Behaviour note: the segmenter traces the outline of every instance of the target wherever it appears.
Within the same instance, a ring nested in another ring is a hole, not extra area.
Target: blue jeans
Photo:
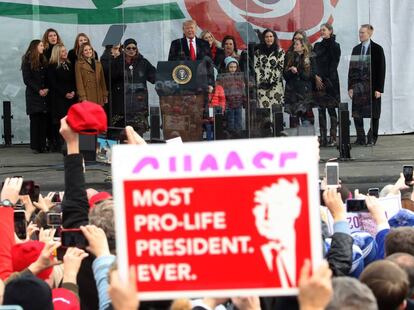
[[[213,123],[207,122],[209,123],[205,123],[204,125],[206,133],[206,140],[209,141],[214,140],[214,132]]]
[[[226,109],[227,123],[227,129],[239,132],[242,130],[242,107],[237,107],[239,108],[228,108]]]

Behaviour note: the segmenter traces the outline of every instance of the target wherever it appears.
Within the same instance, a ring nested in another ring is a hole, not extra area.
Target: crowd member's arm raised
[[[102,310],[107,309],[111,302],[111,301],[108,295],[108,280],[109,270],[112,264],[115,262],[116,258],[115,256],[110,254],[107,238],[104,231],[102,229],[92,225],[86,226],[81,226],[81,229],[89,244],[88,248],[86,249],[96,257],[93,262],[92,267],[98,291],[99,299],[99,309]]]
[[[332,271],[335,276],[340,276],[347,275],[351,269],[352,265],[352,251],[353,239],[350,234],[350,229],[346,219],[346,210],[340,194],[338,193],[336,189],[328,189],[323,192],[323,197],[325,204],[332,215],[334,219],[334,233],[332,236],[331,246],[326,258]]]
[[[120,281],[118,271],[116,270],[112,271],[110,275],[110,283],[108,293],[111,298],[112,304],[112,309],[119,310],[138,310],[140,302],[137,295],[136,278],[136,271],[135,267],[130,267],[129,274],[129,280],[128,284],[125,284]]]
[[[65,179],[65,194],[62,203],[62,226],[65,228],[77,228],[88,223],[88,218],[89,206],[87,198],[84,173],[83,158],[79,151],[79,135],[70,128],[66,121],[66,117],[61,120],[60,133],[66,142],[67,146],[67,155],[64,159]]]
[[[81,249],[77,248],[69,247],[67,251],[63,258],[64,269],[62,285],[62,288],[65,288],[75,293],[79,299],[79,291],[77,283],[77,277],[79,270],[81,266],[82,260],[88,256],[88,253],[87,253]]]
[[[313,275],[311,275],[311,265],[309,260],[306,260],[302,268],[300,273],[299,284],[299,294],[298,298],[300,306],[300,310],[323,310],[327,306],[331,299],[333,294],[332,283],[331,279],[332,273],[327,262],[323,262],[321,266],[317,269]]]

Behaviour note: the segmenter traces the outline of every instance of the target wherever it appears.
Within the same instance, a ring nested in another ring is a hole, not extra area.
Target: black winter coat
[[[340,89],[339,78],[337,69],[339,64],[341,53],[340,45],[335,41],[335,37],[333,36],[328,39],[324,39],[320,42],[316,43],[313,50],[315,74],[322,78],[325,88],[322,92],[315,91],[318,99],[316,103],[321,107],[337,107],[340,100]]]
[[[74,70],[72,63],[66,63],[66,67],[64,66],[57,67],[57,64],[50,65],[47,71],[47,75],[49,87],[49,105],[50,113],[54,123],[59,123],[61,118],[62,118],[66,115],[69,108],[72,104],[76,102],[76,96],[72,99],[68,99],[65,97],[67,93],[74,91],[76,92],[76,86]]]
[[[130,65],[125,62],[125,56],[121,55],[111,62],[112,106],[113,114],[118,114],[125,115],[125,104],[133,104],[137,109],[142,108],[148,110],[148,98],[147,81],[153,84],[155,83],[156,68],[151,63],[140,54]]]
[[[313,83],[315,76],[313,71],[312,58],[305,59],[304,54],[300,55],[295,52],[288,52],[285,58],[284,72],[283,75],[286,82],[285,89],[285,112],[291,115],[296,115],[305,113],[311,109],[313,104]],[[294,59],[293,64],[299,71],[295,74],[289,70],[289,65],[292,58]],[[311,62],[306,66],[310,66],[305,70],[305,62]]]
[[[22,72],[24,84],[26,85],[25,98],[26,96],[26,112],[28,115],[38,113],[43,113],[47,112],[47,108],[46,97],[40,97],[39,91],[46,88],[46,66],[40,66],[39,70],[35,70],[31,69],[30,61],[25,60],[22,66]]]

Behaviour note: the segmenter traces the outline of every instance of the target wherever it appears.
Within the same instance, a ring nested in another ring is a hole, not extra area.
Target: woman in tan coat
[[[76,79],[77,93],[80,101],[84,101],[86,100],[97,103],[102,106],[108,102],[108,93],[105,82],[103,68],[99,60],[94,60],[94,52],[92,46],[86,43],[81,46],[79,51],[78,60],[75,65]]]

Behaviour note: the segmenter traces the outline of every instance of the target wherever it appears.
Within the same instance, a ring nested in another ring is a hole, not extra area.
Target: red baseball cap
[[[67,116],[67,122],[70,127],[76,132],[81,134],[90,135],[95,135],[107,131],[107,117],[103,107],[95,103],[88,101],[83,102],[74,104],[69,108]]]
[[[89,204],[90,208],[96,207],[95,206],[95,204],[101,201],[112,198],[112,196],[110,193],[103,191],[96,194],[89,199]]]
[[[67,289],[63,288],[57,288],[52,290],[52,294],[54,310],[80,310],[80,304],[78,299],[76,295],[71,291]]]

